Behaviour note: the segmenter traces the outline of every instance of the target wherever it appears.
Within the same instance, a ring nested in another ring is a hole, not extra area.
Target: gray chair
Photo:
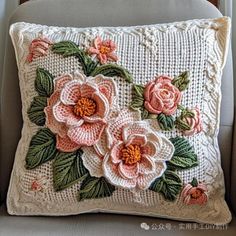
[[[77,216],[63,217],[22,217],[10,216],[6,213],[5,200],[16,147],[19,140],[22,125],[21,110],[21,102],[18,81],[17,68],[13,48],[10,40],[8,36],[6,48],[1,103],[1,138],[0,179],[0,192],[2,205],[0,209],[0,235],[18,236],[23,235],[120,235],[168,235],[172,234],[179,235],[235,235],[236,231],[236,216],[225,231],[217,230],[180,230],[181,222],[160,219],[147,217],[103,214],[86,214]],[[213,18],[220,17],[221,13],[212,5],[208,2],[204,0],[35,0],[22,5],[17,9],[10,19],[10,23],[23,21],[50,25],[79,27],[98,26],[110,26],[137,25],[157,23],[162,23],[186,20],[197,18]],[[230,49],[226,67],[225,66],[222,84],[222,90],[223,94],[219,140],[222,157],[222,164],[224,171],[227,191],[226,198],[231,207],[236,211],[236,159],[232,155],[233,115],[233,85],[232,54]],[[153,226],[161,224],[171,223],[172,229],[163,231],[152,229],[146,231],[139,226],[143,222]]]

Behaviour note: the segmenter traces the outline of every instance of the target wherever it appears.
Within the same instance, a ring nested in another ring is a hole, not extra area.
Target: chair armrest
[[[235,113],[234,120],[234,124],[233,141],[233,150],[231,162],[231,187],[230,191],[231,195],[231,204],[234,211],[236,214],[236,111]]]

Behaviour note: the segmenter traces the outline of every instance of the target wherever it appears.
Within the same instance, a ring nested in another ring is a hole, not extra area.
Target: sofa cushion
[[[58,236],[72,235],[83,236],[95,236],[99,235],[108,236],[124,236],[129,235],[133,236],[154,235],[168,236],[172,234],[178,236],[222,236],[220,235],[230,236],[234,235],[236,230],[236,218],[234,215],[232,222],[228,225],[217,226],[213,229],[213,225],[203,224],[199,224],[188,222],[181,222],[147,217],[137,216],[102,214],[84,214],[76,216],[58,217],[25,217],[10,216],[7,214],[6,207],[2,206],[0,210],[0,236],[10,235],[13,236],[39,236],[43,235]]]

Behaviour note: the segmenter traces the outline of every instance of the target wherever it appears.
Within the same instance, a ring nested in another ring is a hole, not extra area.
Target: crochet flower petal
[[[105,156],[103,163],[103,169],[104,175],[110,183],[116,186],[121,187],[126,189],[130,189],[135,188],[136,184],[136,179],[125,179],[120,176],[118,168],[118,165],[115,165],[111,162],[109,154]]]
[[[68,136],[60,137],[58,134],[56,137],[56,146],[59,151],[66,152],[72,152],[79,149],[81,146],[71,141],[69,137]]]
[[[114,53],[111,53],[107,54],[107,57],[112,60],[114,61],[118,61],[118,56]]]
[[[81,126],[84,121],[79,117],[75,115],[74,116],[73,107],[71,106],[67,106],[62,103],[58,102],[57,104],[53,106],[53,114],[55,118],[58,122],[62,122],[67,124],[70,125],[74,125]]]
[[[95,48],[98,49],[100,48],[102,41],[101,37],[99,36],[97,36],[94,40],[94,42],[93,43]]]
[[[80,73],[79,69],[78,71],[77,69],[74,73],[74,79],[81,83],[83,83],[88,79],[83,75],[85,74]]]
[[[139,164],[138,163],[131,165],[127,165],[122,162],[120,162],[118,166],[118,170],[121,177],[125,179],[133,179],[138,177],[139,168]]]
[[[155,162],[150,157],[146,155],[142,155],[142,158],[140,163],[139,164],[139,173],[144,174],[149,174],[154,172],[155,170]]]
[[[105,132],[103,132],[100,138],[96,144],[93,145],[94,149],[98,156],[103,157],[104,157],[107,152],[108,152],[107,143],[107,138]]]
[[[103,118],[107,117],[109,113],[109,109],[110,107],[107,99],[102,94],[98,93],[94,93],[92,97],[92,98],[96,103],[96,113],[95,113],[97,117]]]
[[[119,114],[118,117],[113,119],[109,121],[108,126],[106,129],[106,131],[108,139],[108,146],[113,146],[111,145],[119,140],[123,140],[122,133],[124,126],[125,126],[130,123],[132,123],[141,119],[140,114],[139,112],[131,112],[127,109],[123,109]]]
[[[68,135],[71,140],[80,145],[90,146],[95,144],[96,143],[97,143],[101,136],[104,129],[105,128],[104,123],[99,123],[84,123],[80,126],[74,127],[70,127],[68,131]]]
[[[121,142],[117,142],[119,143],[115,144],[111,151],[111,159],[112,163],[117,164],[121,162],[121,151],[124,147],[124,144]]]
[[[130,144],[143,146],[147,143],[147,139],[146,136],[142,135],[131,135],[130,137],[129,135],[128,141],[127,139],[126,145],[130,145]]]
[[[105,64],[107,61],[107,55],[105,54],[101,54],[101,52],[98,56],[98,58],[101,63],[101,64]]]
[[[116,45],[112,40],[108,39],[106,41],[105,39],[102,43],[103,45],[109,48],[110,48],[111,52],[112,51],[116,50]]]
[[[137,180],[137,184],[140,189],[144,190],[148,189],[151,183],[157,178],[161,177],[166,169],[166,165],[165,162],[156,162],[155,165],[155,172],[151,174],[144,175],[140,175]]]
[[[75,80],[71,80],[73,81],[68,82],[64,88],[62,89],[60,99],[65,105],[75,105],[81,95],[80,90],[81,85],[79,81]]]
[[[145,101],[144,103],[144,107],[150,112],[154,114],[159,114],[163,111],[161,111],[162,107],[161,105],[160,108],[158,111],[153,108],[149,102]]]
[[[174,146],[165,136],[158,134],[158,136],[153,133],[149,133],[148,135],[147,133],[147,139],[155,143],[156,149],[156,155],[154,156],[153,157],[155,161],[169,161],[172,157],[174,153],[175,149]]]
[[[93,54],[99,54],[99,50],[93,47],[90,47],[88,50],[88,52],[90,55]]]
[[[73,78],[70,74],[66,74],[64,75],[63,75],[54,79],[55,89],[56,90],[60,90],[64,87],[66,83],[74,79]]]
[[[95,80],[98,84],[99,89],[102,94],[106,97],[110,104],[111,106],[113,102],[113,98],[117,96],[117,88],[115,83],[113,79],[112,78],[106,79],[101,75],[99,75],[95,77]]]
[[[61,136],[62,137],[64,137],[65,136],[67,132],[67,128],[64,123],[61,123],[55,120],[53,115],[51,107],[46,107],[44,110],[46,117],[46,127],[48,127],[52,132],[57,134]]]
[[[142,153],[146,155],[152,156],[156,156],[158,153],[157,151],[158,149],[155,143],[151,141],[148,141],[145,146],[142,147]]]
[[[80,96],[83,97],[91,98],[95,92],[97,92],[96,86],[95,88],[92,84],[88,83],[85,83],[81,85],[80,88]]]
[[[136,121],[138,122],[133,122],[130,124],[126,124],[123,129],[122,138],[126,141],[130,139],[128,138],[134,135],[142,135],[146,136],[146,134],[150,132],[149,124],[147,122],[143,121]]]
[[[97,154],[93,148],[94,147],[83,147],[84,154],[82,156],[83,164],[89,172],[91,176],[99,177],[103,176],[102,162],[102,158],[98,155]]]

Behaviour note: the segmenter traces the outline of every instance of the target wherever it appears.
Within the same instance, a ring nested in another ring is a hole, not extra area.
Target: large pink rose
[[[145,100],[144,105],[147,110],[151,113],[156,114],[164,113],[166,115],[170,115],[174,114],[181,99],[182,95],[181,93],[171,82],[172,79],[166,76],[160,76],[155,79],[155,80],[150,82],[145,86],[144,95]]]
[[[95,151],[93,151],[89,148],[85,149],[83,157],[83,162],[85,166],[89,171],[92,176],[98,177],[103,176],[112,184],[116,186],[128,189],[144,190],[147,189],[154,180],[162,175],[166,169],[166,161],[171,160],[174,150],[174,146],[168,139],[153,129],[147,121],[141,121],[139,114],[126,109],[121,111],[117,117],[110,120],[105,133],[100,141],[95,146],[94,144]]]
[[[190,136],[197,133],[201,132],[203,129],[201,118],[200,112],[198,108],[197,107],[188,111],[193,113],[195,115],[192,117],[186,115],[182,120],[184,122],[188,125],[189,125],[190,129],[188,130],[184,130],[183,133],[184,135],[189,136]]]
[[[85,78],[81,73],[75,73],[74,76],[67,74],[55,79],[55,88],[54,92],[48,100],[48,105],[45,109],[46,119],[46,124],[49,129],[56,134],[57,142],[57,148],[62,151],[69,152],[76,150],[82,146],[91,146],[98,142],[106,125],[108,116],[113,105],[117,91],[116,86],[112,78],[108,78],[101,75]]]

